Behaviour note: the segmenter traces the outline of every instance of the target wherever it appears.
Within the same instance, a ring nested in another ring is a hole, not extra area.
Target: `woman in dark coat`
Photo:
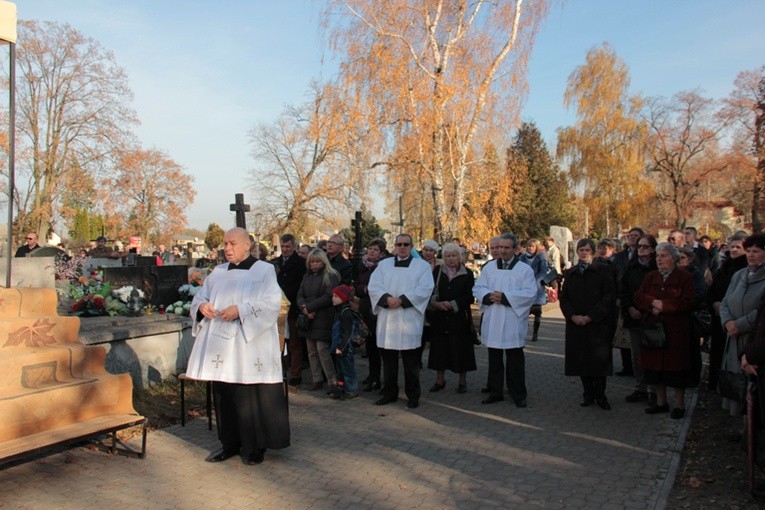
[[[643,402],[651,400],[647,386],[644,381],[643,372],[639,359],[641,349],[639,335],[643,315],[634,305],[634,295],[639,289],[646,275],[656,269],[655,249],[657,245],[656,239],[650,235],[642,235],[636,245],[636,255],[628,262],[619,286],[619,299],[623,321],[623,328],[629,331],[633,371],[636,381],[635,390],[624,398],[628,402]]]
[[[381,354],[376,342],[376,316],[372,311],[371,301],[368,292],[369,280],[379,261],[387,255],[385,239],[377,238],[370,241],[367,247],[367,254],[362,260],[355,289],[355,295],[360,299],[359,306],[359,312],[370,330],[365,346],[369,362],[369,375],[362,383],[365,392],[381,389]]]
[[[712,283],[707,294],[706,300],[713,312],[710,337],[709,356],[708,389],[717,391],[718,377],[722,363],[727,334],[723,329],[720,319],[720,308],[734,273],[748,266],[743,243],[747,236],[742,233],[736,233],[728,239],[729,250],[723,262],[720,263],[718,270],[714,273]]]
[[[694,306],[696,294],[692,275],[676,266],[680,258],[680,251],[671,243],[660,243],[656,249],[656,258],[658,270],[648,274],[634,297],[635,308],[639,310],[647,322],[663,322],[667,345],[662,349],[641,349],[640,358],[646,384],[656,385],[657,402],[644,410],[648,414],[655,414],[669,411],[666,390],[667,386],[674,387],[674,404],[670,418],[679,419],[684,416],[684,397],[689,378],[689,372],[692,368],[690,352],[690,313]]]
[[[340,284],[340,274],[332,268],[324,251],[318,248],[311,251],[307,259],[307,271],[303,278],[298,292],[297,301],[300,313],[307,316],[311,321],[309,329],[302,332],[306,338],[307,348],[313,383],[310,389],[314,391],[320,389],[323,384],[322,369],[329,383],[329,393],[334,392],[336,385],[336,374],[329,348],[332,337],[332,328],[334,320],[334,308],[332,302],[332,290]]]
[[[445,388],[445,371],[449,370],[459,374],[458,393],[466,393],[466,372],[476,370],[474,350],[474,342],[471,325],[472,319],[471,305],[474,301],[472,290],[474,285],[474,277],[472,271],[466,269],[462,261],[461,247],[448,242],[442,249],[443,264],[435,268],[433,274],[436,285],[430,302],[431,344],[427,368],[437,371],[436,381],[429,391],[436,392]]]
[[[606,377],[612,374],[612,331],[611,326],[612,310],[615,305],[616,291],[611,268],[604,265],[592,264],[595,248],[594,242],[590,239],[582,239],[577,244],[577,252],[579,263],[566,272],[563,286],[559,297],[561,310],[566,320],[565,341],[565,376],[580,376],[583,387],[583,400],[580,405],[586,407],[596,402],[604,410],[611,409],[605,394]]]

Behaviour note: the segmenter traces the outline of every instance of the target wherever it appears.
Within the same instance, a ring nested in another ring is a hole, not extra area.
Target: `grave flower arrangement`
[[[96,279],[92,279],[85,276],[80,276],[77,280],[69,285],[68,294],[74,300],[71,306],[71,314],[77,316],[84,316],[84,317],[105,315],[109,314],[109,310],[114,308],[112,303],[107,304],[107,300],[111,298],[110,293],[110,284]]]

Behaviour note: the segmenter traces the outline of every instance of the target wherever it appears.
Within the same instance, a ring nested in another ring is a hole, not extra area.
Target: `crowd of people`
[[[280,236],[280,255],[266,262],[267,252],[242,229],[231,229],[224,238],[225,264],[210,256],[213,271],[191,305],[196,339],[187,372],[189,377],[213,381],[221,447],[206,460],[217,463],[239,453],[249,465],[262,462],[267,448],[283,448],[290,444],[284,374],[289,390],[326,391],[331,398],[348,401],[365,392],[376,392],[375,405],[390,405],[399,399],[399,365],[403,366],[404,393],[407,408],[418,409],[422,393],[420,373],[424,366],[436,373],[430,392],[469,393],[468,373],[476,371],[475,345],[487,347],[489,366],[481,403],[491,405],[509,398],[520,409],[528,405],[524,350],[527,340],[539,341],[543,306],[557,298],[565,320],[565,375],[581,378],[583,406],[611,410],[606,381],[613,373],[613,350],[618,348],[622,376],[634,378],[634,387],[624,400],[644,404],[647,415],[669,414],[674,420],[685,417],[685,391],[700,384],[702,348],[709,351],[708,387],[715,389],[755,371],[765,360],[765,329],[761,303],[765,289],[765,234],[735,233],[719,248],[693,228],[671,231],[663,243],[636,227],[627,232],[622,250],[614,240],[579,240],[574,265],[563,265],[561,253],[552,238],[519,241],[511,232],[490,239],[487,259],[476,273],[468,262],[468,251],[456,240],[442,245],[426,239],[418,252],[410,235],[398,234],[391,249],[381,237],[368,242],[357,268],[349,261],[347,241],[337,234],[315,246],[301,245],[291,233]],[[722,404],[734,416],[742,416],[742,395],[723,392]],[[282,294],[290,302],[286,322],[280,331],[277,321]],[[369,372],[357,375],[354,357],[362,346]],[[158,245],[157,258],[174,257]],[[34,249],[35,236],[28,236],[27,250]],[[307,368],[311,380],[303,380]]]

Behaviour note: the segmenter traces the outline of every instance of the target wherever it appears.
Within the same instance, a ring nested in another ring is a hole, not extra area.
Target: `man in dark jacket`
[[[342,255],[345,247],[345,241],[342,236],[335,234],[328,239],[326,246],[326,252],[331,265],[340,275],[341,279],[341,284],[351,285],[352,281],[352,263]]]
[[[297,296],[300,285],[306,270],[306,260],[299,255],[296,250],[297,244],[293,234],[285,234],[280,237],[281,256],[271,260],[276,269],[278,283],[290,303],[287,320],[289,336],[288,351],[290,374],[289,384],[295,386],[302,382],[301,376],[303,363],[304,343],[304,338],[299,337],[296,323],[299,312],[297,304]]]

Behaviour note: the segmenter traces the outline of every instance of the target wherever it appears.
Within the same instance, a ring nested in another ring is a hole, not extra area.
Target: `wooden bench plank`
[[[145,417],[135,414],[116,414],[96,417],[82,422],[19,438],[0,444],[0,461],[76,440],[114,432],[128,427],[145,424]]]

